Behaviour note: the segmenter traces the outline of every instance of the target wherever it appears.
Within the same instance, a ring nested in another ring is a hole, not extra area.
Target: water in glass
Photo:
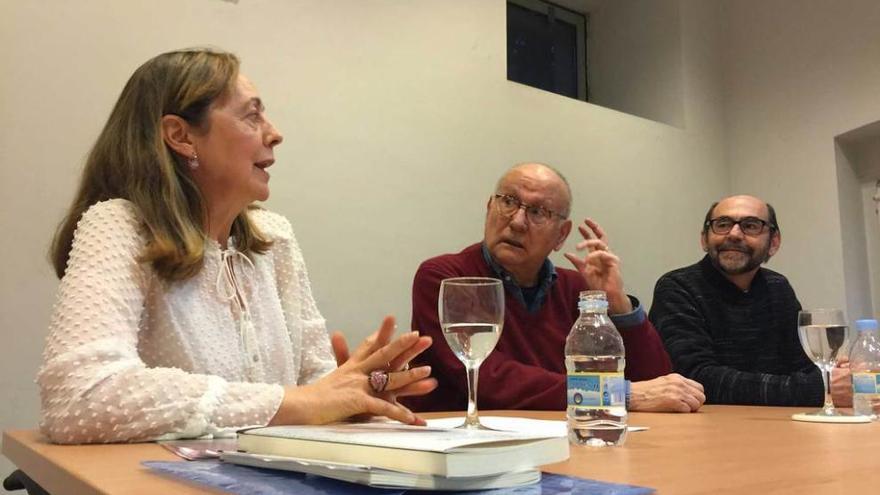
[[[847,326],[843,325],[810,325],[799,327],[799,335],[801,344],[808,357],[821,368],[826,369],[829,371],[833,368],[847,340]]]
[[[453,353],[467,366],[478,367],[494,348],[500,335],[501,325],[489,323],[456,323],[442,326],[444,336]]]

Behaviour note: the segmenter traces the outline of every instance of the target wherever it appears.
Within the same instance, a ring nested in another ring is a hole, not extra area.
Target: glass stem
[[[823,408],[826,414],[834,414],[834,406],[831,391],[831,372],[823,368],[822,373],[824,383],[825,387],[825,400]]]
[[[477,407],[477,395],[478,373],[479,366],[473,367],[466,367],[468,386],[468,404],[467,415],[464,426],[468,428],[477,428],[480,426]]]

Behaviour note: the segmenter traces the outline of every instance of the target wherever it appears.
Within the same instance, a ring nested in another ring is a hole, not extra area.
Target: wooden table
[[[649,426],[649,431],[631,433],[624,447],[603,449],[573,448],[569,461],[544,467],[544,471],[652,487],[664,494],[790,493],[805,494],[857,494],[880,493],[880,424],[818,424],[793,422],[789,416],[803,408],[705,406],[696,414],[634,413],[630,414],[630,425]],[[135,444],[62,446],[49,444],[33,430],[4,432],[2,453],[54,495],[110,493],[141,494],[172,493],[178,494],[219,493],[157,475],[140,466],[141,460],[174,460],[174,456],[155,444]],[[485,411],[484,415],[514,415],[545,419],[563,419],[561,412]],[[427,417],[441,417],[449,414],[431,414]]]

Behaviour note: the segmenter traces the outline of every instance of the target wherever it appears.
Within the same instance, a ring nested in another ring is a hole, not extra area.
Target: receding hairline
[[[760,204],[765,208],[765,212],[769,216],[769,209],[770,207],[768,202],[758,197],[746,194],[736,194],[727,196],[720,199],[716,202],[712,208],[712,213],[720,205],[726,201],[732,200],[740,198],[752,200]]]
[[[512,166],[503,173],[496,182],[495,191],[499,190],[504,180],[513,172],[520,169],[531,168],[542,168],[551,172],[561,181],[564,187],[563,189],[567,197],[562,198],[565,203],[565,210],[563,214],[566,218],[570,215],[573,197],[570,185],[567,179],[559,170],[552,166],[545,163],[537,162],[521,162]]]
[[[703,224],[702,231],[703,235],[706,235],[708,230],[708,222],[713,216],[715,209],[724,201],[736,198],[746,198],[754,200],[764,205],[767,215],[767,219],[770,225],[772,233],[779,235],[781,233],[775,209],[770,203],[758,197],[746,194],[737,194],[724,197],[712,203],[706,213]]]

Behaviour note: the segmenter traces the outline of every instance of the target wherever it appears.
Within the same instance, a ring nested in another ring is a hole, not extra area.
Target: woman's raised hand
[[[285,388],[285,395],[281,406],[270,424],[324,424],[359,415],[385,416],[409,424],[425,424],[423,420],[395,401],[397,397],[430,393],[437,385],[436,379],[430,378],[430,366],[425,366],[409,369],[408,362],[431,345],[431,338],[412,331],[392,340],[395,327],[394,317],[388,316],[383,321],[379,329],[371,335],[351,354],[341,333],[334,332],[331,341],[339,368],[312,384]]]

